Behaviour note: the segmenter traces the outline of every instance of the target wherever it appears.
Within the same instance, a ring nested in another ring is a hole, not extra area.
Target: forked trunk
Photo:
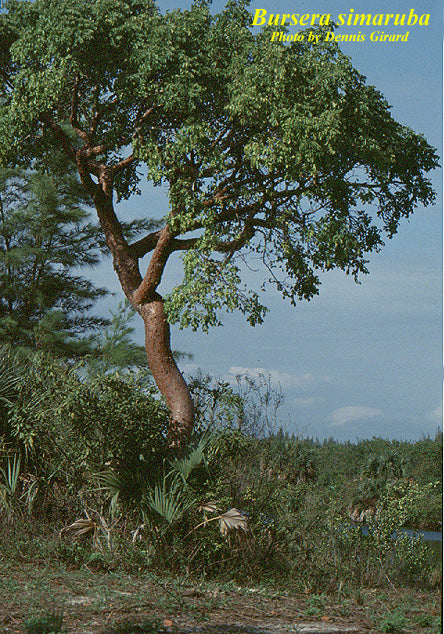
[[[190,439],[194,421],[194,405],[186,383],[174,360],[170,345],[170,329],[165,314],[162,298],[157,294],[152,300],[138,306],[138,311],[144,320],[145,330],[145,343],[148,362],[154,379],[170,410],[170,419],[168,433],[168,440],[170,448],[174,450],[181,450],[187,445]]]
[[[97,157],[103,154],[105,145],[94,145],[93,133],[94,125],[89,132],[81,129],[77,121],[78,83],[76,78],[73,92],[70,122],[85,145],[77,151],[66,133],[49,115],[41,115],[40,121],[50,129],[68,157],[76,163],[81,182],[92,198],[107,245],[113,257],[113,264],[123,290],[128,300],[142,317],[145,325],[145,340],[148,362],[155,381],[170,410],[168,437],[170,448],[179,452],[184,450],[190,438],[194,422],[194,406],[187,385],[174,360],[170,345],[170,329],[165,315],[163,301],[156,291],[171,250],[172,235],[168,225],[132,245],[128,244],[121,224],[115,213],[113,203],[114,177],[135,160],[134,154],[113,165],[107,165],[96,161]],[[140,274],[139,260],[152,250],[152,256],[144,278]],[[152,112],[150,108],[140,119],[140,123]],[[96,112],[94,121],[97,127],[100,112]]]
[[[154,379],[170,411],[170,419],[168,431],[168,440],[170,448],[177,453],[183,451],[190,440],[194,422],[194,405],[187,385],[173,357],[170,345],[170,329],[166,317],[162,298],[155,290],[160,280],[168,255],[162,252],[163,243],[159,240],[146,275],[143,281],[140,273],[138,256],[132,252],[123,234],[122,228],[115,214],[112,201],[109,171],[103,170],[100,186],[95,185],[88,176],[80,169],[82,180],[91,190],[101,226],[104,232],[107,244],[113,256],[113,264],[125,295],[143,319],[145,327],[145,343],[148,363]],[[169,231],[164,231],[164,242],[168,243]]]

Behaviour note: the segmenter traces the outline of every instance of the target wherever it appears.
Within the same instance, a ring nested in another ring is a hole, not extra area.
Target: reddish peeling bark
[[[162,298],[156,294],[155,298],[139,306],[138,311],[144,319],[146,350],[149,366],[158,387],[164,397],[170,411],[170,420],[168,434],[169,446],[174,449],[179,449],[185,446],[190,438],[194,421],[194,405],[186,383],[173,358],[170,345],[170,329],[165,314]]]
[[[70,139],[59,125],[47,115],[42,115],[39,120],[50,129],[69,158],[75,161],[82,183],[91,196],[109,249],[113,258],[113,264],[126,297],[143,319],[145,327],[145,343],[148,362],[155,381],[170,410],[168,437],[170,447],[177,452],[183,451],[190,439],[194,422],[194,405],[186,383],[173,358],[170,343],[170,330],[166,317],[162,298],[157,292],[167,260],[172,251],[184,248],[189,243],[176,240],[167,225],[161,230],[153,233],[132,245],[128,244],[113,207],[113,189],[115,175],[134,160],[133,154],[114,165],[106,165],[96,161],[97,156],[105,150],[105,146],[91,144],[98,122],[98,112],[93,118],[93,123],[89,132],[81,129],[77,119],[78,79],[74,83],[70,122],[84,144],[82,150],[75,149]],[[152,252],[151,258],[144,277],[140,274],[139,259]],[[152,111],[151,107],[140,118],[139,127]],[[130,143],[131,138],[121,143]],[[99,181],[94,182],[92,175]]]
[[[173,357],[170,344],[170,329],[165,314],[163,300],[156,290],[161,280],[162,274],[171,250],[170,244],[172,237],[167,226],[153,237],[152,256],[144,278],[140,275],[139,259],[146,251],[140,253],[129,245],[124,237],[120,223],[114,211],[112,195],[113,168],[99,167],[99,184],[94,183],[90,176],[90,169],[85,167],[86,159],[81,156],[78,160],[79,173],[83,183],[90,191],[107,244],[113,257],[113,264],[125,295],[144,321],[145,331],[145,341],[148,363],[154,379],[170,411],[168,438],[170,448],[176,451],[182,451],[189,442],[194,424],[194,405],[186,383]]]

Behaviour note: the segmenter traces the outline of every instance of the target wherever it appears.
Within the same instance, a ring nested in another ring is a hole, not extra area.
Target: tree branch
[[[78,121],[78,94],[79,76],[77,72],[75,76],[73,91],[72,94],[71,111],[69,119],[71,125],[81,139],[87,144],[89,143],[90,139],[89,135],[80,127],[80,123]]]
[[[140,285],[133,293],[133,299],[136,304],[141,304],[147,299],[151,297],[155,292],[159,284],[168,258],[171,252],[171,242],[173,238],[171,231],[167,225],[159,232],[159,237],[145,275]]]
[[[62,148],[69,158],[75,162],[76,162],[76,150],[71,141],[69,137],[56,122],[52,119],[47,114],[43,114],[39,116],[39,121],[48,127],[53,133],[61,144]]]
[[[144,122],[154,110],[156,106],[151,106],[141,115],[139,117],[136,124],[135,130],[132,136],[133,139],[143,139],[143,136],[141,134],[141,130]]]
[[[131,141],[137,138],[142,138],[140,133],[144,120],[154,111],[154,106],[148,109],[138,118],[134,133],[130,136],[121,139],[116,143],[101,144],[91,147],[90,142],[87,143],[87,148],[86,155],[89,157],[94,157],[114,149],[120,148],[131,143]],[[131,153],[131,155],[122,160],[110,168],[113,172],[115,174],[121,171],[136,160],[134,153]],[[91,132],[95,132],[97,128],[99,120],[102,114],[99,110],[98,104],[96,104],[96,109],[93,118],[93,122],[90,129]]]
[[[182,251],[190,249],[194,247],[198,242],[199,238],[178,239],[174,238],[171,242],[170,250],[171,252],[176,251]]]
[[[135,242],[129,246],[130,251],[133,257],[138,258],[138,259],[144,257],[148,253],[152,251],[156,246],[160,236],[162,230],[158,230],[160,231],[153,232],[139,240]]]
[[[128,246],[132,256],[139,259],[144,257],[148,253],[154,250],[161,236],[163,229],[148,235],[134,243]],[[183,251],[194,247],[198,241],[198,238],[178,239],[172,237],[169,246],[169,252],[171,253],[175,251]]]
[[[216,249],[218,252],[232,254],[236,251],[240,250],[255,234],[255,228],[254,224],[251,219],[246,221],[244,227],[238,236],[232,240],[228,242],[222,242],[217,244]]]
[[[134,154],[133,153],[124,159],[123,159],[118,163],[110,168],[114,174],[118,173],[124,169],[136,160],[136,158]]]

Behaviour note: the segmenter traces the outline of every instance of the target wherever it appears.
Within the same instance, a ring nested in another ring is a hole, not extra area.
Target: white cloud
[[[441,401],[437,408],[434,409],[430,414],[429,418],[434,425],[439,425],[442,430],[443,424],[443,401]]]
[[[331,416],[332,421],[331,426],[337,426],[341,427],[350,423],[380,416],[384,414],[381,409],[362,406],[347,406],[345,407],[339,408],[334,411]]]
[[[284,389],[293,389],[291,388],[305,389],[321,382],[329,382],[329,377],[318,377],[310,373],[294,374],[257,367],[253,368],[240,366],[233,366],[229,368],[229,375],[226,380],[233,381],[237,375],[247,375],[253,378],[257,378],[261,376],[270,377],[271,384],[279,385]]]
[[[190,363],[181,364],[181,371],[186,374],[189,375],[196,375],[200,369],[198,365],[194,363]]]
[[[309,407],[318,404],[321,400],[323,400],[318,397],[310,396],[312,397],[298,397],[291,400],[291,405],[295,406],[296,407]]]

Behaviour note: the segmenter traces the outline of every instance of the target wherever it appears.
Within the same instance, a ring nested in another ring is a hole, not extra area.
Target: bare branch
[[[130,245],[130,251],[133,257],[138,258],[142,258],[148,253],[152,251],[156,246],[160,236],[162,230],[159,230],[148,235]]]
[[[171,252],[171,242],[173,237],[167,224],[161,231],[156,245],[145,275],[140,285],[133,294],[133,300],[136,304],[140,304],[150,297],[154,294],[159,284],[168,258]]]

